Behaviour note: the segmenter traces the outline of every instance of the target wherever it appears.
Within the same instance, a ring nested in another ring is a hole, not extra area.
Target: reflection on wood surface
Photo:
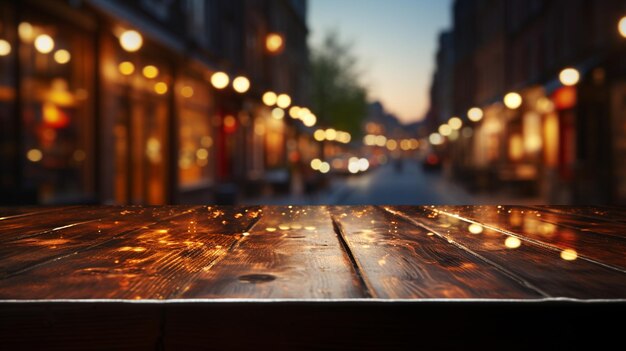
[[[81,207],[0,209],[0,299],[191,299],[195,298],[326,299],[378,298],[383,299],[464,298],[497,298],[532,299],[554,297],[587,299],[626,298],[626,210],[614,208],[487,206],[413,206],[395,207],[287,206],[283,207],[171,206],[167,207]]]

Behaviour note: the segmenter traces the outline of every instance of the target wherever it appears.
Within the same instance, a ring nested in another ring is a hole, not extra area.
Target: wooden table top
[[[241,207],[207,206],[125,207],[76,207],[0,208],[0,300],[117,299],[129,300],[194,299],[366,299],[544,299],[548,298],[595,299],[626,299],[626,208],[585,207],[455,206],[349,206],[263,206]]]

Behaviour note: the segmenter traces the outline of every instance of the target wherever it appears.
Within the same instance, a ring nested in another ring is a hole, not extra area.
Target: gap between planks
[[[442,239],[491,266],[522,286],[523,286],[534,291],[545,298],[551,298],[552,296],[538,287],[504,267],[463,245],[455,241],[448,238],[438,231],[423,223],[412,218],[401,212],[385,207],[375,206],[378,210],[387,212],[410,224],[420,227],[436,235]]]
[[[514,237],[518,239],[535,245],[554,252],[561,253],[562,248],[545,242],[530,238],[526,236],[501,228],[459,215],[443,210],[437,209],[432,209],[428,207],[423,207],[426,209],[436,214],[441,214],[464,221],[464,222],[477,224],[483,227],[497,232],[510,237]],[[578,258],[586,261],[621,273],[626,274],[626,270],[623,269],[610,264],[604,263],[581,254],[578,254]]]

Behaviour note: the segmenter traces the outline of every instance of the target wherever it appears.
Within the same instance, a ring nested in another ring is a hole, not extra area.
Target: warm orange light
[[[242,76],[237,76],[233,81],[233,88],[236,92],[240,93],[244,93],[248,91],[250,87],[250,82],[246,77]]]
[[[448,136],[451,134],[452,130],[452,128],[447,124],[443,124],[438,128],[438,132],[442,135],[444,136]]]
[[[474,122],[476,122],[480,121],[483,117],[483,113],[482,109],[478,108],[479,107],[475,107],[468,110],[467,114],[469,119]]]
[[[285,112],[283,109],[277,107],[272,110],[271,114],[274,119],[280,120],[284,118]]]
[[[34,37],[34,30],[31,24],[27,22],[23,22],[19,24],[18,28],[18,32],[19,36],[24,42],[28,42],[28,43],[32,42],[32,41]]]
[[[453,117],[449,119],[448,124],[451,128],[455,130],[459,130],[462,126],[463,125],[463,121],[458,117]]]
[[[504,100],[503,100],[506,107],[513,110],[519,108],[522,104],[522,100],[523,102],[521,95],[515,92],[510,92],[504,96]]]
[[[296,119],[300,118],[300,112],[301,108],[297,106],[292,106],[289,110],[289,116],[290,114],[291,118]]]
[[[234,116],[230,115],[227,115],[224,119],[224,127],[228,129],[230,129],[234,128],[236,124],[236,120]]]
[[[266,38],[266,46],[267,50],[271,53],[276,53],[280,52],[283,48],[284,44],[284,41],[283,36],[277,33],[269,33]]]
[[[5,56],[9,55],[11,51],[11,47],[10,43],[6,40],[2,39],[0,39],[0,56]]]
[[[397,141],[392,139],[388,139],[386,143],[386,146],[389,151],[393,151],[397,149],[398,145]]]
[[[504,243],[507,248],[511,249],[515,249],[520,247],[521,245],[521,241],[517,237],[513,237],[511,236],[506,238],[505,243]]]
[[[157,94],[162,95],[168,92],[168,87],[166,83],[162,82],[157,82],[154,86],[154,90]]]
[[[217,89],[223,89],[227,87],[230,81],[229,77],[226,73],[222,72],[215,72],[211,77],[211,84]]]
[[[337,136],[337,132],[336,130],[332,128],[329,128],[325,130],[325,137],[326,139],[331,141],[335,140]]]
[[[430,144],[435,145],[435,146],[443,144],[444,140],[442,136],[438,133],[431,133],[429,136],[429,140]]]
[[[181,95],[186,98],[190,98],[193,96],[194,92],[193,88],[190,86],[185,86],[181,88]]]
[[[576,260],[578,256],[576,251],[572,249],[566,249],[561,252],[560,257],[564,260],[568,261],[572,261]]]
[[[618,23],[618,30],[621,36],[625,38],[626,38],[626,16],[623,16]]]
[[[124,75],[131,75],[135,70],[135,66],[130,62],[126,61],[119,63],[118,68],[119,72]]]
[[[151,79],[155,78],[158,76],[159,72],[158,68],[153,65],[148,65],[143,68],[142,73],[146,78]]]
[[[559,79],[562,84],[566,86],[572,86],[576,85],[579,81],[580,79],[580,75],[579,71],[574,68],[569,67],[571,68],[566,68],[561,71],[559,75]]]
[[[277,98],[276,103],[279,107],[284,109],[290,106],[291,102],[291,98],[286,94],[281,94],[277,96]]]
[[[577,98],[576,89],[570,86],[566,86],[556,90],[553,96],[553,99],[555,107],[560,110],[563,110],[571,108],[575,106],[577,102]]]
[[[54,59],[57,63],[61,64],[65,64],[69,62],[71,59],[71,55],[68,50],[63,49],[59,49],[61,50],[57,50],[54,54]]]
[[[509,158],[514,161],[517,161],[522,159],[524,155],[524,148],[523,139],[521,135],[519,134],[515,134],[510,137],[509,144]]]
[[[67,126],[70,121],[68,116],[60,109],[56,105],[48,102],[43,104],[42,109],[43,120],[46,125],[55,128],[63,128]]]
[[[277,100],[277,96],[274,92],[268,91],[262,96],[262,100],[264,104],[268,106],[272,106],[276,104]]]
[[[317,117],[312,113],[308,113],[310,114],[305,115],[302,119],[303,124],[308,127],[314,127],[317,121]]]
[[[26,156],[29,161],[33,162],[37,162],[41,161],[43,157],[43,153],[38,149],[30,149],[27,153],[27,155]]]
[[[130,52],[136,52],[142,47],[143,43],[143,39],[140,33],[134,30],[127,30],[122,33],[119,38],[120,45],[125,51]]]
[[[313,136],[316,141],[320,141],[320,142],[325,140],[326,136],[326,134],[324,130],[322,129],[318,129],[314,132]]]
[[[45,34],[41,34],[35,38],[34,47],[35,45],[36,50],[43,54],[47,54],[51,52],[54,48],[55,43],[54,42],[54,41],[49,35]]]

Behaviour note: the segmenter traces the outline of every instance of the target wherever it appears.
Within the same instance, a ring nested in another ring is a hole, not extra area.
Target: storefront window
[[[269,116],[265,118],[266,126],[266,149],[267,147],[266,163],[268,168],[277,168],[284,165],[285,157],[284,122]]]
[[[211,100],[210,94],[206,83],[189,78],[184,78],[177,84],[175,93],[178,103],[178,110],[180,129],[179,141],[180,147],[178,159],[179,179],[180,186],[184,188],[190,188],[209,184],[212,180],[214,157],[214,141],[210,122]]]
[[[112,130],[113,134],[106,137],[105,146],[111,148],[114,153],[113,160],[108,161],[112,164],[114,201],[118,203],[128,203],[157,205],[167,203],[168,126],[169,116],[168,97],[172,92],[172,78],[166,61],[160,60],[157,52],[151,52],[149,48],[143,48],[141,53],[128,53],[121,49],[116,38],[112,37],[107,40],[103,50],[103,74],[104,78],[103,111],[103,120],[112,124],[108,130]]]
[[[36,19],[27,19],[19,24],[18,30],[21,43],[20,48],[23,139],[23,149],[21,153],[25,159],[24,178],[26,188],[36,191],[39,202],[46,203],[82,201],[89,200],[93,195],[93,103],[92,99],[94,71],[94,45],[90,34],[69,25],[52,24]]]

